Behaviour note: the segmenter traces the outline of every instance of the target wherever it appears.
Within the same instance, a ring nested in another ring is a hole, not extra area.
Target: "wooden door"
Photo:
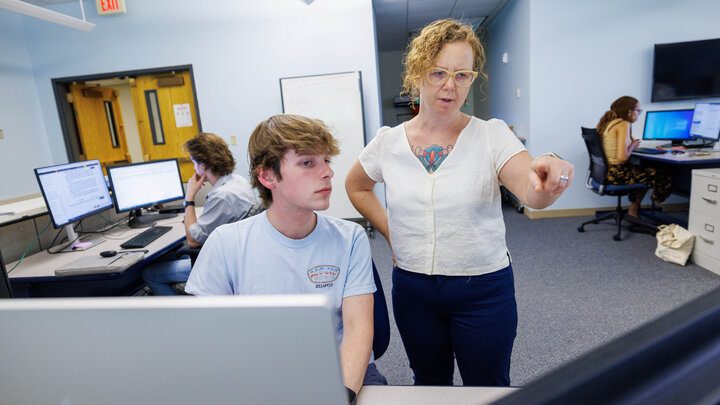
[[[187,181],[195,172],[191,160],[182,152],[181,145],[199,132],[195,99],[189,71],[183,71],[170,74],[137,76],[131,83],[131,89],[144,160],[153,160],[173,158],[178,158],[180,162],[180,168],[183,181]]]
[[[118,95],[118,90],[110,88],[97,86],[88,86],[84,84],[71,84],[69,97],[74,110],[81,147],[80,160],[98,159],[101,163],[104,171],[105,166],[126,163],[130,162],[124,128],[123,120]]]

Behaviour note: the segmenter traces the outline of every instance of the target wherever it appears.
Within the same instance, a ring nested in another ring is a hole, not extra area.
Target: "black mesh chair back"
[[[12,290],[6,269],[1,252],[0,255],[0,298],[12,298],[13,296]]]
[[[585,142],[590,158],[590,164],[589,169],[590,177],[598,183],[603,185],[606,184],[606,179],[608,164],[602,145],[600,137],[595,128],[589,128],[581,127],[582,133],[582,137]]]
[[[373,278],[376,285],[376,291],[374,294],[374,327],[373,352],[375,360],[379,359],[383,355],[387,349],[390,341],[390,324],[387,303],[379,274],[374,261],[372,263]]]
[[[654,233],[656,228],[654,226],[634,217],[626,215],[623,211],[621,204],[621,197],[632,193],[632,192],[646,188],[646,185],[641,183],[623,185],[609,184],[607,177],[609,165],[602,144],[601,137],[595,128],[591,128],[581,127],[582,137],[586,145],[589,157],[589,163],[588,172],[586,180],[586,186],[597,194],[604,195],[617,196],[617,205],[614,211],[604,213],[596,212],[595,218],[589,221],[584,222],[578,229],[579,232],[585,232],[584,227],[590,223],[595,224],[608,219],[614,219],[617,227],[617,232],[612,238],[617,241],[621,241],[621,234],[622,222],[626,221],[636,226],[636,231],[644,233]]]

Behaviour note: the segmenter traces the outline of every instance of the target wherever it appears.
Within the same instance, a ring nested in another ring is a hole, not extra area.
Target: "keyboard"
[[[164,234],[170,231],[173,228],[170,226],[155,226],[148,229],[137,235],[120,245],[122,249],[141,248],[146,246]]]
[[[663,154],[667,152],[667,151],[654,148],[641,147],[637,147],[634,151],[635,152],[647,154]]]

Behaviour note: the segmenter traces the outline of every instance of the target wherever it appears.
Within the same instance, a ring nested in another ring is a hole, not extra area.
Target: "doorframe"
[[[195,106],[198,128],[199,132],[202,132],[202,126],[200,118],[199,106],[192,64],[184,65],[134,70],[56,78],[51,79],[52,87],[54,94],[67,155],[69,163],[80,161],[80,151],[79,136],[74,115],[74,112],[69,103],[66,95],[67,91],[66,86],[75,82],[82,82],[108,79],[127,76],[131,77],[152,74],[166,74],[175,71],[189,71]]]

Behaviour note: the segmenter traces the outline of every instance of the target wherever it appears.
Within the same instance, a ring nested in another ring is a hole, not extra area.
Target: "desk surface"
[[[648,154],[633,152],[632,156],[647,160],[649,160],[678,165],[691,165],[715,163],[720,163],[720,151],[708,150],[697,150],[689,149],[684,152],[686,153],[674,154],[669,152],[662,154]]]
[[[119,245],[148,228],[131,229],[126,224],[112,229],[103,235],[107,241],[83,251],[64,253],[51,254],[44,250],[38,253],[25,257],[20,265],[9,274],[10,279],[17,281],[21,279],[55,279],[54,270],[59,267],[75,260],[84,255],[98,255],[101,251],[110,250],[123,250]],[[177,245],[185,239],[185,230],[183,222],[183,213],[175,217],[158,221],[156,225],[171,225],[173,229],[143,248],[148,250],[145,256],[145,260],[153,258],[164,252],[170,247]],[[8,270],[13,268],[18,262],[6,264]],[[64,277],[61,279],[70,279],[73,277]]]
[[[359,393],[357,403],[359,405],[381,405],[385,404],[392,405],[408,404],[419,405],[441,404],[464,405],[474,405],[489,404],[519,389],[518,388],[504,387],[469,387],[457,386],[447,387],[425,386],[364,386]]]
[[[47,213],[47,210],[45,202],[42,196],[28,196],[28,198],[23,200],[4,203],[0,204],[0,225],[8,224]]]

